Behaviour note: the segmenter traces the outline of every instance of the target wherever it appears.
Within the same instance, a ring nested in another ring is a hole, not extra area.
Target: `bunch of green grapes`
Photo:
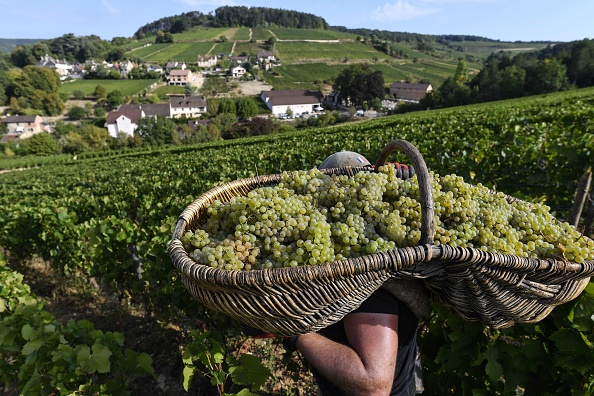
[[[183,245],[195,261],[217,268],[240,270],[291,267],[316,264],[360,256],[418,244],[421,236],[421,210],[419,186],[416,177],[405,180],[398,178],[393,165],[384,165],[375,172],[360,172],[353,176],[324,174],[318,170],[286,172],[277,186],[257,188],[244,196],[236,197],[225,203],[216,200],[207,209],[207,221],[200,229],[186,232],[182,239]],[[435,210],[435,244],[475,248],[525,257],[544,258],[553,257],[578,262],[594,259],[594,241],[583,236],[574,228],[555,219],[547,206],[519,201],[509,203],[503,194],[494,192],[481,185],[467,184],[461,177],[454,175],[441,176],[431,173]]]

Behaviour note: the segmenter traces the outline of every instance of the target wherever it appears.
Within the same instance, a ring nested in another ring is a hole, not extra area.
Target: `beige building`
[[[187,69],[185,70],[180,70],[176,69],[170,71],[168,77],[168,85],[177,85],[182,86],[186,85],[191,84],[196,81],[196,76],[192,72],[192,71]]]
[[[8,116],[1,121],[2,123],[6,125],[8,134],[18,136],[19,139],[29,138],[35,134],[42,132],[50,132],[49,126],[40,115],[26,116],[19,115],[17,116]]]

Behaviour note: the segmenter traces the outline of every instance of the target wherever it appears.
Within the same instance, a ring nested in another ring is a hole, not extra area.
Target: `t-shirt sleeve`
[[[351,313],[380,313],[398,315],[399,313],[399,300],[383,288],[380,288],[371,294],[369,298],[366,300],[356,309]]]

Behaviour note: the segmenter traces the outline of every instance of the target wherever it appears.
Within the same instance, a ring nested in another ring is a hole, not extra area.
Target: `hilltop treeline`
[[[193,27],[203,25],[213,21],[213,16],[194,11],[174,16],[165,17],[141,27],[134,33],[134,38],[140,39],[146,36],[154,35],[159,31],[174,33],[180,33],[190,29]]]
[[[290,28],[315,29],[327,29],[329,24],[322,18],[308,13],[279,9],[259,7],[251,7],[239,6],[235,7],[231,6],[225,6],[216,9],[215,14],[215,21],[218,26],[224,27],[229,26],[229,27],[244,26],[248,27],[269,26],[274,26]]]
[[[236,27],[243,26],[247,27],[274,26],[292,28],[315,29],[327,29],[329,24],[322,18],[308,13],[279,9],[260,7],[230,6],[224,6],[216,9],[214,15],[201,13],[197,11],[159,19],[138,29],[134,36],[138,39],[149,35],[153,35],[160,31],[174,33],[180,33],[196,26],[229,27]]]

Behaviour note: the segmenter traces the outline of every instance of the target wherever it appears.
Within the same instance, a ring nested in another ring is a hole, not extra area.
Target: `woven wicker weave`
[[[173,263],[180,273],[183,284],[194,297],[207,307],[222,312],[243,323],[279,335],[293,335],[316,331],[337,322],[358,306],[389,279],[422,279],[435,301],[450,307],[468,321],[480,321],[489,326],[496,328],[541,320],[557,305],[574,299],[582,292],[594,270],[594,260],[580,264],[549,259],[545,260],[525,258],[509,255],[485,252],[478,249],[433,245],[433,202],[429,175],[424,161],[414,146],[404,140],[392,141],[379,155],[376,166],[383,165],[394,150],[404,151],[411,160],[419,181],[422,212],[421,243],[416,247],[401,248],[361,257],[303,267],[244,271],[228,271],[196,263],[189,257],[180,240],[185,231],[197,228],[205,222],[206,209],[215,199],[225,202],[259,187],[278,184],[282,178],[281,174],[261,176],[233,181],[214,188],[199,197],[184,210],[178,219],[168,250]],[[353,175],[369,168],[336,168],[322,171],[326,173]],[[405,169],[399,169],[399,176],[405,178],[409,176]],[[508,197],[511,202],[517,199]]]

